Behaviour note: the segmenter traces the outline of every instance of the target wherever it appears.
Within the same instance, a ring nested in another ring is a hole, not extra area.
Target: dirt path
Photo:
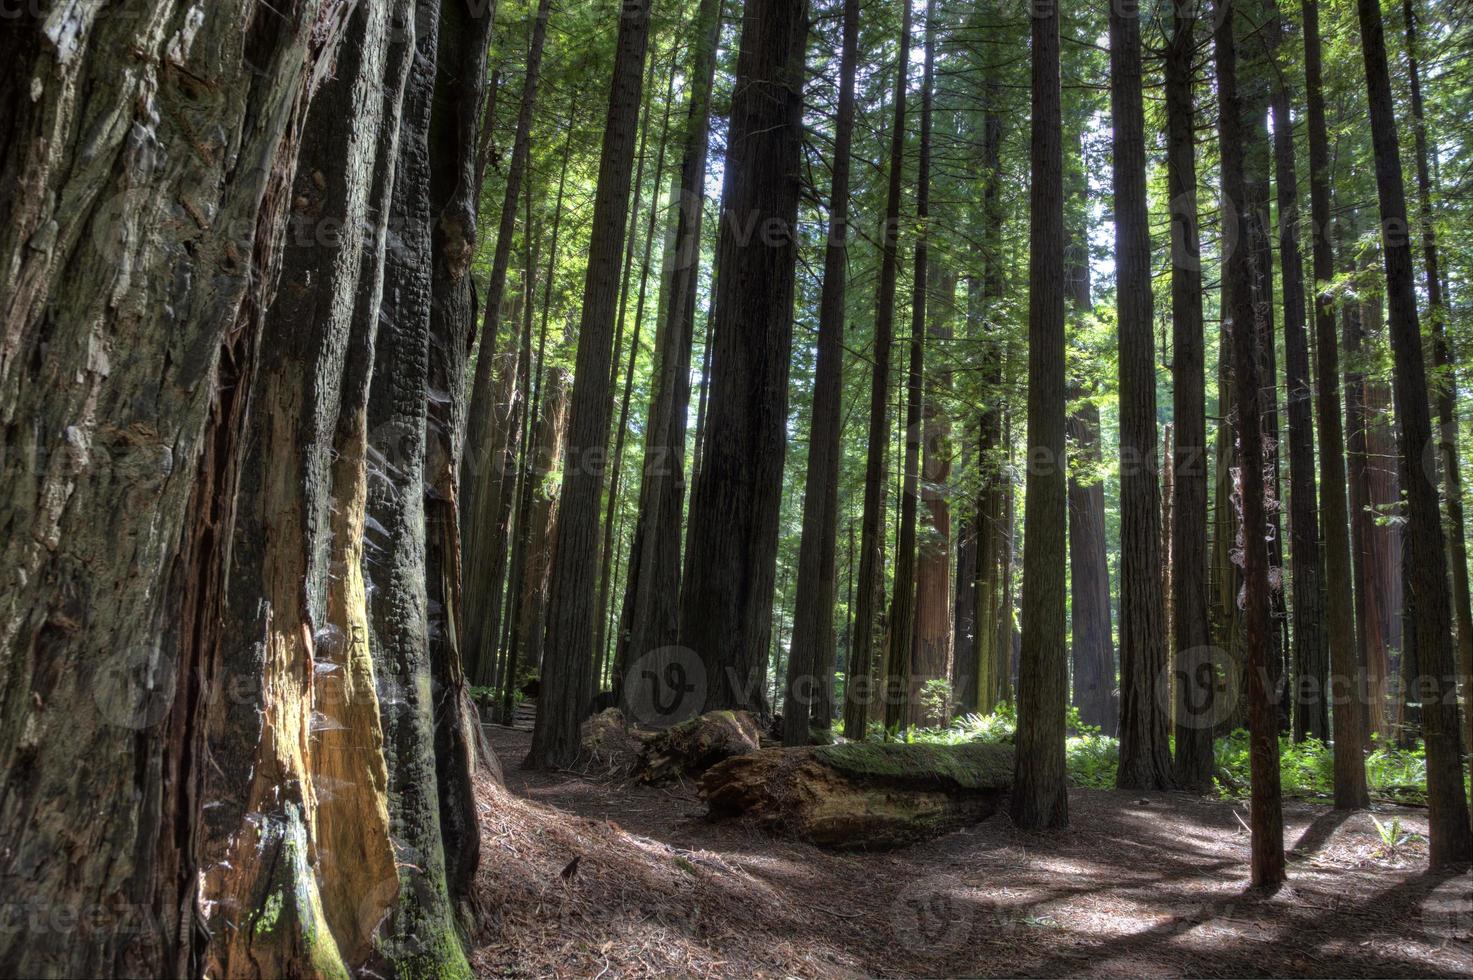
[[[477,952],[477,967],[488,975],[941,976],[972,975],[1233,976],[1467,976],[1473,972],[1473,877],[1425,875],[1425,842],[1416,839],[1387,854],[1368,813],[1342,817],[1321,806],[1291,804],[1285,813],[1291,884],[1269,899],[1246,896],[1248,840],[1239,805],[1176,794],[1126,794],[1078,789],[1070,792],[1071,829],[1035,835],[1015,830],[1005,814],[937,840],[882,854],[837,854],[767,836],[734,821],[710,823],[692,788],[652,789],[568,773],[529,773],[519,768],[530,734],[496,727],[489,733],[506,769],[507,791],[484,789],[482,892],[497,912],[494,936]],[[1425,834],[1425,817],[1416,810],[1380,808],[1377,817]]]

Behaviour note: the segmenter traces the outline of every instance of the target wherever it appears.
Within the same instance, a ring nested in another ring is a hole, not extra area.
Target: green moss
[[[845,775],[891,782],[898,785],[947,784],[955,788],[976,790],[1005,789],[1011,784],[1014,767],[1014,753],[1011,746],[979,743],[953,745],[857,742],[851,742],[815,748],[814,757]]]
[[[279,921],[284,902],[283,894],[279,891],[275,891],[270,894],[256,918],[252,930],[253,936],[258,937],[268,934],[275,929]]]

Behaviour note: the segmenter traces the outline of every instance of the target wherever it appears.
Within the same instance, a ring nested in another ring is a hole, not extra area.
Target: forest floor
[[[1473,973],[1473,875],[1427,875],[1424,811],[1377,806],[1376,817],[1389,826],[1394,817],[1411,839],[1388,849],[1368,812],[1343,816],[1322,805],[1290,802],[1284,811],[1291,881],[1266,899],[1248,892],[1246,804],[1176,794],[1070,790],[1070,829],[1048,833],[1022,833],[1002,812],[969,829],[890,852],[840,854],[773,837],[734,820],[710,822],[693,786],[653,788],[599,775],[521,770],[531,733],[490,725],[487,731],[506,771],[506,787],[480,787],[483,837],[479,886],[491,923],[473,961],[481,975],[606,977],[711,975],[736,977],[1137,976],[1467,976]]]

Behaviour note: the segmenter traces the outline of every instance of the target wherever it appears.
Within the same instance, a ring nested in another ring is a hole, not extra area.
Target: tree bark
[[[1073,700],[1082,722],[1114,735],[1119,724],[1106,532],[1099,408],[1076,382],[1070,385],[1069,400],[1079,404],[1066,419],[1066,436],[1072,449],[1068,473],[1071,656],[1073,669]],[[1065,258],[1065,286],[1077,315],[1084,316],[1093,312],[1089,262],[1088,216],[1070,232],[1070,242]],[[1069,192],[1079,213],[1084,214],[1087,184],[1082,131],[1075,138],[1080,169],[1070,171]]]
[[[752,0],[745,8],[729,131],[721,229],[717,245],[711,390],[702,471],[690,504],[687,571],[681,594],[680,643],[694,653],[706,670],[707,708],[745,708],[762,718],[768,714],[761,682],[770,633],[787,416],[787,390],[792,331],[807,4],[775,0]]]
[[[1263,327],[1268,313],[1265,291],[1254,289],[1254,277],[1269,275],[1254,237],[1267,235],[1262,212],[1253,207],[1246,185],[1244,120],[1264,106],[1248,106],[1237,85],[1236,40],[1238,13],[1232,0],[1226,0],[1228,5],[1215,34],[1215,56],[1219,90],[1222,175],[1226,206],[1237,208],[1240,233],[1237,247],[1227,252],[1224,279],[1233,325],[1232,349],[1238,455],[1238,481],[1241,512],[1245,612],[1244,616],[1251,776],[1250,822],[1251,838],[1251,879],[1255,888],[1274,890],[1285,880],[1285,872],[1276,713],[1273,705],[1269,657],[1273,648],[1269,575],[1266,457],[1258,344],[1267,334]]]
[[[1457,628],[1457,654],[1465,695],[1463,749],[1473,748],[1473,599],[1470,594],[1461,462],[1457,443],[1456,374],[1447,337],[1448,310],[1444,294],[1435,220],[1434,187],[1429,155],[1421,82],[1418,24],[1420,19],[1415,0],[1402,0],[1416,154],[1417,184],[1429,319],[1432,341],[1432,363],[1435,373],[1433,395],[1439,426],[1439,454],[1445,485],[1454,618]]]
[[[888,732],[903,729],[910,722],[917,692],[912,689],[915,680],[914,641],[916,594],[916,547],[919,486],[928,274],[927,222],[929,217],[931,110],[931,86],[934,67],[934,0],[929,0],[924,28],[926,57],[923,70],[919,159],[917,173],[917,235],[914,252],[911,332],[907,376],[902,485],[900,495],[900,517],[894,568],[885,692],[885,726]],[[909,52],[911,40],[908,34],[902,38],[901,52]]]
[[[820,298],[818,342],[792,640],[784,708],[784,745],[807,744],[812,727],[826,733],[831,726],[829,688],[832,682],[835,653],[834,621],[836,582],[837,489],[840,477],[843,342],[847,265],[850,162],[854,120],[859,0],[844,0],[839,92],[823,281]]]
[[[1199,222],[1194,69],[1197,18],[1190,8],[1179,4],[1164,61],[1167,122],[1168,194],[1171,220],[1173,417],[1174,423],[1173,477],[1172,580],[1175,652],[1175,778],[1183,788],[1200,792],[1211,790],[1214,769],[1213,736],[1220,658],[1212,655],[1208,607],[1208,461],[1205,407],[1205,345]]]
[[[677,641],[681,570],[681,528],[685,490],[684,472],[692,351],[711,112],[711,99],[721,21],[721,0],[702,0],[696,16],[696,45],[690,68],[691,96],[687,114],[678,187],[675,198],[675,230],[664,257],[667,301],[662,309],[655,340],[655,378],[647,427],[637,521],[628,565],[627,582],[613,677],[614,690],[621,695],[626,665]]]
[[[1427,759],[1430,865],[1435,868],[1473,859],[1473,840],[1463,786],[1456,696],[1449,696],[1456,682],[1445,545],[1436,489],[1427,384],[1407,227],[1405,197],[1381,11],[1375,0],[1358,0],[1358,9],[1379,199],[1399,426],[1405,462],[1407,509],[1407,550],[1405,571],[1415,598],[1414,643],[1422,670],[1422,720]]]
[[[464,561],[471,573],[465,582],[465,650],[468,668],[478,683],[487,683],[500,635],[503,579],[513,506],[517,498],[515,448],[521,427],[536,423],[526,416],[525,400],[503,409],[498,403],[495,373],[500,358],[494,356],[524,177],[530,153],[531,127],[536,105],[551,0],[540,0],[532,27],[511,158],[506,179],[490,273],[482,301],[485,311],[469,405],[464,422],[464,449],[461,478],[468,488],[463,511]],[[514,363],[511,375],[528,369]],[[529,293],[523,298],[530,307],[532,299]]]
[[[620,10],[609,102],[596,187],[568,429],[567,453],[559,505],[559,531],[554,547],[539,707],[528,764],[538,768],[567,765],[579,756],[579,725],[592,693],[595,594],[599,528],[598,515],[610,418],[612,341],[619,276],[619,255],[624,243],[638,114],[642,100],[642,79],[649,24],[649,0],[628,0]]]
[[[1299,206],[1298,181],[1290,106],[1293,98],[1285,73],[1280,71],[1271,96],[1278,217],[1278,231],[1283,301],[1285,365],[1289,446],[1290,513],[1290,569],[1292,580],[1293,671],[1290,686],[1294,741],[1310,737],[1323,741],[1329,737],[1328,704],[1325,697],[1329,665],[1328,639],[1323,628],[1325,615],[1315,465],[1311,386]],[[1267,29],[1275,35],[1269,43],[1277,54],[1285,27],[1276,5]]]
[[[424,627],[425,522],[403,521],[404,538],[421,542],[418,587],[366,595],[363,556],[367,502],[377,522],[382,433],[367,450],[376,333],[385,271],[385,217],[394,218],[416,257],[416,309],[402,330],[427,345],[432,329],[465,337],[459,260],[474,241],[474,222],[443,189],[427,133],[437,56],[438,4],[337,5],[311,2],[268,13],[255,4],[155,5],[149,18],[109,17],[97,6],[55,9],[45,24],[24,13],[0,41],[11,79],[48,78],[40,94],[3,91],[8,139],[0,164],[7,185],[22,190],[0,213],[5,333],[0,345],[0,450],[8,461],[0,486],[6,577],[0,604],[0,766],[1,866],[11,908],[110,910],[107,929],[8,929],[0,940],[0,972],[16,975],[342,975],[378,964],[451,976],[469,974],[449,907],[476,858],[456,834],[454,770],[469,762],[464,745],[448,746],[461,709],[454,671]],[[429,360],[402,366],[402,414],[419,425],[393,450],[423,453]],[[440,704],[392,705],[386,694],[406,671],[448,681]],[[393,599],[409,614],[395,623],[405,660],[389,665],[377,604]],[[479,99],[480,51],[446,105],[453,118]],[[435,202],[470,220],[431,240]],[[404,474],[406,517],[423,501],[424,473]],[[416,868],[395,870],[394,839],[422,852]],[[455,288],[432,314],[428,288],[435,279]],[[401,375],[380,358],[381,385]],[[439,564],[454,595],[454,561]],[[389,791],[412,781],[413,799]]]
[[[1026,829],[1067,826],[1068,808],[1064,750],[1064,732],[1068,687],[1065,641],[1065,529],[1067,498],[1065,474],[1065,315],[1063,291],[1064,221],[1060,63],[1060,20],[1057,0],[1040,0],[1034,5],[1032,23],[1032,138],[1030,208],[1028,463],[1025,517],[1028,538],[1024,556],[1022,614],[1023,648],[1019,665],[1017,752],[1011,811],[1015,824]]]
[[[880,270],[877,290],[861,535],[854,644],[847,677],[844,734],[849,739],[863,738],[874,695],[870,681],[874,667],[876,642],[880,639],[879,610],[883,600],[883,529],[886,459],[889,439],[888,396],[898,258],[899,217],[903,177],[908,59],[905,55],[911,34],[911,4],[905,3],[902,11],[901,44],[896,66],[885,219],[882,229]]]
[[[1162,789],[1172,786],[1160,541],[1160,492],[1155,463],[1158,443],[1149,228],[1146,189],[1140,26],[1137,16],[1111,5],[1111,88],[1114,156],[1113,167],[1116,220],[1117,306],[1119,345],[1121,508],[1121,645],[1120,758],[1116,785],[1132,789]]]
[[[1347,510],[1345,448],[1339,393],[1340,378],[1334,300],[1328,289],[1335,272],[1333,245],[1330,235],[1330,154],[1322,81],[1322,51],[1317,0],[1302,2],[1305,55],[1307,121],[1310,173],[1320,449],[1320,485],[1324,539],[1326,596],[1325,611],[1332,672],[1324,697],[1332,707],[1335,808],[1343,810],[1369,806],[1361,741],[1364,707],[1361,695],[1362,679],[1356,658],[1355,623],[1350,551],[1350,518]]]

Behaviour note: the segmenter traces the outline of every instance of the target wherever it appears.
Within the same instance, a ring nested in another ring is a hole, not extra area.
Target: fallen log
[[[895,847],[940,835],[987,818],[999,808],[1011,785],[1015,755],[1011,745],[973,743],[958,745],[857,743],[824,746],[776,748],[730,758],[708,769],[699,784],[713,820],[744,815],[766,830],[835,849],[862,850]]]
[[[680,776],[699,776],[715,765],[731,758],[758,752],[760,748],[760,730],[756,719],[746,711],[719,710],[707,713],[644,737],[644,745],[631,775],[644,783],[656,783]]]

